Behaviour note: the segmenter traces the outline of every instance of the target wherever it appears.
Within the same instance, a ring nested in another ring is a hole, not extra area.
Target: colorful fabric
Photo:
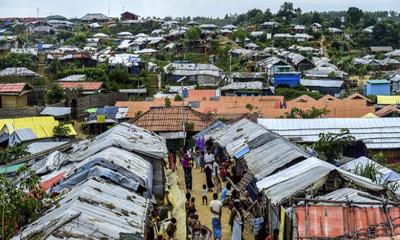
[[[264,222],[264,218],[262,217],[258,218],[253,219],[253,223],[254,235],[257,235],[262,228]]]
[[[221,222],[219,218],[212,218],[212,223],[213,233],[214,239],[217,238],[221,239],[222,235],[222,230],[221,232],[222,227],[221,226]]]
[[[186,189],[191,190],[192,188],[192,175],[191,168],[189,167],[185,167],[184,169],[185,179],[185,183]]]
[[[242,240],[242,222],[240,222],[234,221],[233,224],[232,235],[231,240]]]

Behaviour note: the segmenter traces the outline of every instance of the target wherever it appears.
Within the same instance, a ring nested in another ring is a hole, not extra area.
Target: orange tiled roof
[[[364,98],[347,99],[338,99],[331,96],[326,96],[318,100],[316,100],[308,96],[303,96],[286,102],[286,108],[284,105],[284,96],[236,97],[221,96],[219,100],[201,99],[186,99],[183,105],[187,106],[190,101],[196,101],[199,103],[195,110],[206,114],[211,114],[217,117],[222,117],[228,120],[237,118],[251,111],[245,106],[251,104],[253,108],[252,112],[257,112],[260,116],[268,118],[277,118],[282,116],[286,112],[290,112],[291,109],[296,107],[303,110],[307,110],[313,107],[320,108],[327,108],[331,112],[325,117],[334,118],[354,118],[361,117],[370,112],[375,113],[374,106],[368,106],[367,102]],[[150,102],[145,101],[135,102],[117,102],[116,106],[121,106],[128,107],[128,117],[134,118],[139,111],[143,113],[147,111],[152,107],[159,106],[164,106],[166,100],[160,99],[156,99]],[[182,102],[176,102],[171,99],[171,106],[180,106]]]
[[[30,89],[32,88],[26,83],[6,83],[4,84],[0,84],[0,93],[21,93],[25,89],[29,88]]]
[[[363,99],[367,101],[368,102],[372,102],[371,100],[364,96],[358,93],[355,93],[351,95],[346,98],[347,99]]]
[[[133,121],[137,125],[151,131],[158,132],[179,132],[184,130],[183,126],[185,122],[189,123],[193,123],[193,127],[190,131],[199,132],[210,125],[214,122],[213,118],[205,114],[196,111],[188,107],[175,106],[177,107],[154,107]],[[185,130],[189,132],[189,129]]]
[[[81,88],[85,91],[90,91],[99,90],[103,88],[104,87],[104,83],[102,82],[59,82],[59,83],[63,88],[74,89]]]
[[[201,90],[191,89],[193,90],[189,90],[188,94],[188,98],[191,99],[200,99],[214,97],[216,96],[216,90]]]

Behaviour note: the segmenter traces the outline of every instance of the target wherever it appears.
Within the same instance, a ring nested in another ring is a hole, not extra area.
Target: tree
[[[13,54],[1,57],[0,58],[0,69],[2,69],[10,67],[25,67],[32,70],[36,68],[36,64],[33,60],[32,56],[28,54]]]
[[[388,160],[386,156],[381,152],[373,154],[370,157],[372,160],[380,164],[385,165],[388,163]]]
[[[45,194],[39,187],[40,179],[36,174],[25,166],[19,168],[13,178],[8,178],[4,175],[0,176],[0,185],[1,221],[0,230],[1,228],[2,239],[9,239],[23,226],[32,222],[37,219],[44,208],[44,201],[43,201]]]
[[[10,146],[0,151],[0,164],[6,164],[14,161],[29,155],[29,153],[26,149],[26,146],[22,145],[23,146],[14,145],[16,146]]]
[[[165,98],[165,107],[168,107],[166,108],[171,107],[171,100],[169,98]]]
[[[284,2],[281,6],[278,12],[277,11],[277,16],[283,18],[285,20],[291,20],[291,19],[296,17],[297,14],[295,10],[292,2]]]
[[[341,129],[340,133],[320,133],[318,141],[314,145],[314,149],[324,156],[328,162],[334,164],[336,160],[341,159],[344,151],[346,147],[354,143],[355,139],[350,133],[348,129]]]
[[[53,131],[54,137],[65,137],[69,136],[69,135],[71,131],[71,129],[66,125],[61,123],[59,124],[53,128]]]
[[[313,12],[311,19],[311,22],[314,23],[322,23],[322,19],[320,14],[317,12]]]
[[[250,104],[252,103],[247,103],[245,106],[245,108],[249,110],[250,112],[254,109],[254,105]]]
[[[183,101],[183,99],[181,95],[180,94],[176,94],[174,98],[174,101]]]
[[[67,45],[71,45],[83,48],[86,44],[87,40],[86,35],[81,33],[69,38],[65,41],[66,46]]]
[[[54,59],[50,64],[49,69],[48,67],[48,72],[52,74],[52,75],[57,77],[58,75],[61,71],[63,66],[62,65],[60,60],[58,59]]]
[[[231,34],[231,39],[235,41],[238,40],[241,42],[245,42],[244,41],[249,35],[249,33],[245,30],[242,28],[240,28],[238,29]]]
[[[292,108],[290,112],[285,113],[281,118],[290,119],[311,119],[320,118],[328,114],[330,111],[327,109],[326,108],[320,109],[313,107],[312,108],[304,111],[304,110],[297,108]]]
[[[336,79],[337,77],[335,72],[333,71],[329,73],[328,76],[329,79]]]
[[[186,32],[185,37],[188,41],[192,43],[193,42],[198,41],[196,40],[200,39],[201,33],[201,29],[197,27],[194,27],[190,29]]]
[[[111,70],[108,77],[110,82],[119,84],[123,83],[121,84],[129,83],[131,75],[129,73],[127,69],[121,66],[118,66]]]
[[[65,95],[64,91],[61,86],[57,83],[53,83],[48,93],[47,94],[47,102],[50,104],[58,103],[65,99]]]
[[[363,11],[360,9],[356,7],[350,7],[346,13],[345,17],[346,25],[353,26],[351,27],[355,26],[360,23],[360,21],[363,16]]]
[[[390,21],[382,21],[375,24],[372,35],[372,40],[374,45],[387,46],[397,46],[399,40],[400,32],[397,25]]]
[[[382,173],[379,172],[379,167],[376,165],[372,163],[368,163],[364,166],[360,164],[357,164],[355,171],[355,174],[371,179],[373,182],[378,183],[379,183]]]

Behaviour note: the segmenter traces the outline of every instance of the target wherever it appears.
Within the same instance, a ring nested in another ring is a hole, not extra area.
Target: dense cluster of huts
[[[230,125],[221,125],[216,128],[205,129],[202,133],[197,136],[214,143],[214,153],[222,159],[234,161],[237,178],[232,180],[236,189],[242,192],[248,191],[253,200],[258,192],[264,195],[265,217],[269,231],[280,229],[285,239],[320,239],[343,238],[370,239],[388,236],[394,236],[399,234],[399,212],[396,190],[387,186],[396,183],[400,180],[399,174],[387,168],[379,168],[379,179],[377,183],[367,178],[357,175],[356,168],[369,164],[380,165],[365,157],[356,158],[339,167],[322,160],[306,145],[301,145],[291,141],[294,135],[303,135],[302,141],[308,141],[311,132],[334,130],[335,126],[340,127],[352,126],[351,132],[359,141],[363,141],[368,148],[374,148],[374,142],[395,140],[389,136],[375,136],[376,140],[369,138],[367,134],[374,135],[374,129],[379,129],[383,131],[393,129],[393,124],[370,121],[355,123],[339,119],[311,124],[305,120],[299,120],[295,123],[291,120],[276,120],[275,124],[268,119],[259,119],[258,124],[247,119],[243,119]],[[251,223],[251,218],[245,220]],[[392,121],[400,121],[396,118]]]
[[[122,123],[91,139],[72,143],[62,149],[54,148],[46,154],[32,155],[20,161],[18,166],[27,165],[41,177],[41,187],[53,197],[57,198],[57,202],[38,219],[21,230],[13,239],[25,239],[29,238],[48,239],[61,239],[68,238],[85,239],[89,238],[98,239],[154,239],[157,233],[152,221],[153,209],[157,209],[157,200],[163,200],[166,186],[166,177],[164,167],[164,160],[167,154],[165,139],[149,131],[127,123]]]

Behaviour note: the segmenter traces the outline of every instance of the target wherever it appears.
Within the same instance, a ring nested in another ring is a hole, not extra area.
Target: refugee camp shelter
[[[166,158],[167,154],[166,142],[164,138],[152,132],[128,123],[122,123],[117,125],[105,132],[95,137],[94,139],[81,142],[75,146],[76,151],[68,156],[68,158],[73,159],[75,162],[84,160],[91,157],[95,159],[94,155],[111,147],[115,147],[135,154],[137,157],[127,153],[125,158],[121,153],[120,155],[115,151],[103,152],[103,157],[99,157],[104,159],[113,158],[112,162],[117,164],[125,159],[129,159],[139,166],[144,165],[139,163],[143,160],[133,160],[140,157],[150,163],[152,167],[153,176],[152,185],[152,193],[158,198],[162,198],[164,195],[165,175],[164,170],[164,158]],[[126,164],[122,164],[128,169],[136,174],[140,173],[139,171],[135,171],[133,166],[127,167]],[[144,170],[141,172],[145,171],[147,175],[152,176]],[[136,180],[134,182],[140,183],[140,181]],[[145,185],[147,190],[149,186]],[[120,161],[116,159],[120,157]],[[104,157],[105,153],[107,157]]]
[[[26,227],[11,239],[24,239],[28,236],[47,236],[46,239],[53,239],[61,237],[66,238],[73,236],[75,238],[120,239],[127,236],[130,239],[145,239],[149,231],[147,229],[151,224],[149,209],[150,201],[136,193],[125,188],[98,178],[91,178],[81,183],[62,196],[57,205],[48,210],[45,215]]]
[[[55,117],[28,117],[26,118],[4,119],[0,119],[0,126],[1,132],[0,136],[1,142],[11,146],[40,139],[49,139],[54,137],[53,131],[54,127],[60,123],[53,118]],[[71,124],[65,125],[70,129],[69,136],[71,137],[77,134],[75,130]]]
[[[330,164],[325,161],[313,157],[298,163],[275,174],[265,178],[257,182],[258,189],[263,192],[273,205],[280,205],[297,196],[300,196],[312,191],[315,195],[319,191],[325,192],[330,188],[328,187],[324,189],[323,187],[331,173],[336,173],[338,178],[351,182],[357,186],[370,191],[377,192],[382,191],[384,188],[367,178],[356,175],[336,167],[334,165]]]
[[[350,133],[357,141],[365,146],[356,145],[349,148],[347,153],[351,156],[356,157],[365,156],[376,151],[383,151],[386,156],[387,157],[392,160],[399,159],[400,155],[399,148],[400,150],[400,126],[399,128],[400,118],[377,118],[373,119],[369,118],[343,118],[327,119],[322,118],[318,119],[259,119],[258,123],[270,130],[290,140],[300,143],[313,143],[319,141],[319,133],[339,133],[343,129],[348,129]]]
[[[5,84],[0,84],[0,98],[1,96],[0,108],[23,108],[28,106],[28,94],[32,89],[32,88],[29,84],[25,83],[3,83]]]
[[[170,141],[168,141],[169,148],[178,150],[179,146],[180,140],[188,138],[208,127],[214,122],[213,118],[206,114],[198,112],[187,106],[173,106],[169,107],[153,107],[148,111],[133,120],[133,123],[148,130],[158,133]]]
[[[382,79],[384,80],[368,80],[366,85],[365,86],[365,90],[364,92],[366,96],[373,95],[379,95],[390,96],[391,94],[391,85],[390,81],[386,80]]]

